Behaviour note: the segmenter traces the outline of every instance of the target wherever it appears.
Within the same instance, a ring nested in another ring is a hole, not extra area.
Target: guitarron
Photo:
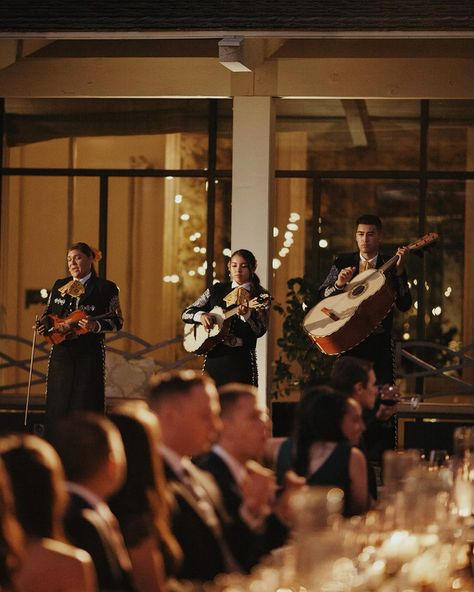
[[[330,355],[339,354],[351,349],[371,334],[377,326],[389,313],[395,301],[395,291],[387,279],[385,272],[395,265],[398,259],[396,255],[378,269],[369,269],[356,275],[345,287],[343,292],[329,297],[322,300],[307,313],[303,322],[304,329],[323,353]],[[429,233],[408,246],[409,251],[422,249],[438,239],[438,235],[434,233]]]

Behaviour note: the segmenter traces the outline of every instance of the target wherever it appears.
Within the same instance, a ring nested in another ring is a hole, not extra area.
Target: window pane
[[[428,168],[432,170],[445,170],[470,171],[474,170],[474,155],[473,151],[474,135],[474,100],[432,100],[430,104],[430,119],[428,139]]]
[[[419,122],[420,102],[411,100],[290,100],[278,99],[277,103],[277,168],[295,170],[416,170],[419,165],[419,149],[420,127]],[[287,158],[288,151],[294,158]]]

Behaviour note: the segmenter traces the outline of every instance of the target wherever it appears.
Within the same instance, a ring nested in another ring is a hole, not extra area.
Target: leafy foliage
[[[273,376],[274,390],[271,395],[275,398],[281,394],[289,395],[291,388],[297,386],[301,386],[315,378],[324,378],[328,377],[332,363],[331,357],[322,353],[303,328],[303,320],[310,307],[316,302],[316,290],[310,281],[305,278],[298,277],[287,280],[288,290],[286,296],[286,307],[276,304],[272,307],[283,316],[283,336],[276,341],[281,351],[275,363]]]

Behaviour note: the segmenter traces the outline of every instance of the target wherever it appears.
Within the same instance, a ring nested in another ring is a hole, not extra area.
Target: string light
[[[182,215],[181,213],[180,219],[184,221],[188,221],[190,219],[190,215],[187,213],[183,213]]]
[[[319,242],[319,247],[322,248],[327,248],[328,246],[328,241],[325,239],[320,239]]]
[[[297,231],[298,229],[298,225],[294,223],[291,223],[287,224],[287,229],[290,231]]]
[[[281,266],[281,262],[278,258],[274,258],[272,261],[272,268],[276,270],[277,269]]]
[[[179,204],[180,203],[182,202],[183,196],[180,194],[176,194],[174,199],[175,203]]]
[[[273,237],[276,238],[279,234],[279,229],[277,227],[273,227]]]

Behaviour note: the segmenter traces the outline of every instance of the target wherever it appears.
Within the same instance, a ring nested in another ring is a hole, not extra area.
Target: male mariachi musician
[[[67,254],[67,263],[71,276],[56,281],[50,293],[46,309],[37,326],[38,332],[51,339],[53,343],[49,360],[47,381],[45,426],[47,433],[58,419],[77,410],[85,410],[103,413],[105,406],[105,357],[104,332],[121,330],[123,322],[119,301],[119,294],[116,284],[97,276],[93,263],[97,256],[95,251],[85,243],[79,242],[69,248]],[[79,320],[75,321],[68,320],[76,315]]]
[[[380,268],[387,259],[379,250],[382,238],[382,222],[378,216],[370,214],[365,214],[356,219],[356,240],[360,252],[342,254],[336,258],[326,278],[318,290],[318,301],[342,292],[346,284],[357,274],[370,268]],[[378,384],[394,384],[395,375],[394,366],[394,351],[391,333],[393,321],[393,310],[385,318],[366,339],[347,352],[348,355],[372,361]],[[397,251],[398,260],[395,266],[386,272],[387,280],[391,282],[395,292],[395,305],[402,312],[408,311],[412,304],[412,300],[408,285],[405,263],[406,257],[409,251],[408,247],[400,247]]]

